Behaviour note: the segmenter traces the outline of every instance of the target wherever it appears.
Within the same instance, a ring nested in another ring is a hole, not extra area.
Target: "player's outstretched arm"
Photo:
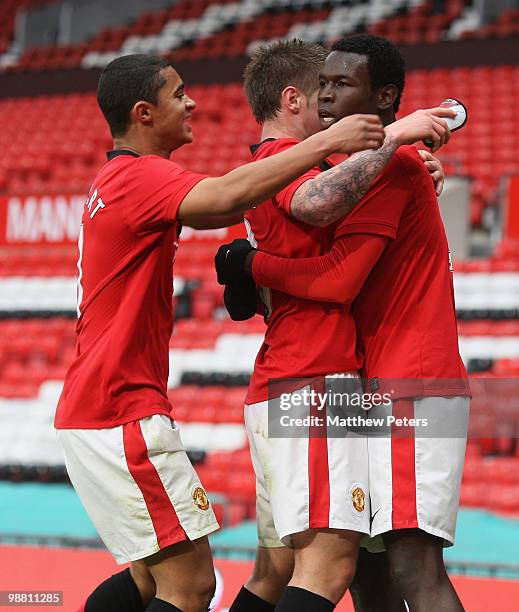
[[[365,151],[358,153],[334,167],[303,183],[293,195],[290,205],[290,214],[300,221],[313,226],[324,227],[340,219],[352,210],[355,206],[367,193],[373,181],[380,173],[389,161],[399,145],[398,141],[387,135],[381,148],[375,151]]]
[[[430,109],[422,109],[404,117],[386,127],[386,134],[390,135],[398,141],[401,145],[408,144],[412,144],[420,140],[427,140],[433,143],[431,150],[435,152],[448,142],[451,134],[445,119],[456,117],[456,112],[451,109],[442,107],[438,107]]]
[[[349,213],[366,194],[374,181],[387,164],[398,147],[404,144],[409,144],[421,139],[431,139],[434,144],[433,149],[436,150],[448,141],[450,133],[446,124],[441,117],[450,117],[456,114],[452,110],[438,107],[433,109],[417,111],[386,127],[386,138],[382,147],[374,151],[366,151],[357,154],[333,168],[302,184],[293,196],[290,206],[290,213],[297,219],[310,225],[321,227],[331,224]]]
[[[379,148],[383,142],[384,134],[379,117],[371,115],[356,115],[341,120],[324,132],[318,133],[289,149],[278,154],[237,168],[222,177],[208,178],[201,181],[192,189],[184,199],[179,209],[179,221],[189,225],[194,219],[209,215],[227,215],[248,209],[268,199],[306,171],[318,164],[326,157],[335,152],[351,153],[360,149]]]
[[[358,294],[371,270],[378,260],[389,241],[388,237],[372,234],[354,234],[336,238],[331,249],[327,254],[318,257],[289,259],[268,254],[254,249],[244,240],[237,240],[221,247],[215,259],[219,283],[236,282],[236,277],[250,275],[258,286],[268,287],[300,298],[323,302],[342,303],[351,303]]]
[[[365,282],[370,272],[377,262],[389,241],[387,237],[370,234],[357,234],[341,237],[335,240],[331,250],[325,255],[311,258],[287,259],[270,255],[259,251],[249,258],[248,268],[257,285],[269,287],[293,296],[315,301],[339,303],[343,304],[350,303],[355,299]]]

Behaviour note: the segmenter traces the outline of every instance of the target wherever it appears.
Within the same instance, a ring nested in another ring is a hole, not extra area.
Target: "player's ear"
[[[281,94],[281,108],[285,108],[291,111],[292,113],[297,114],[301,107],[301,97],[300,93],[298,89],[292,86],[287,86]]]
[[[134,123],[135,122],[143,124],[148,125],[152,122],[152,109],[150,103],[145,101],[138,101],[133,107],[130,112],[130,117]]]
[[[398,88],[394,85],[390,84],[380,88],[377,93],[377,105],[380,110],[386,110],[393,107],[394,103],[398,96]]]

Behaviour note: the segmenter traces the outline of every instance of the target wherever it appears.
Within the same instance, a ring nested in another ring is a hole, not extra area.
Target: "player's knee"
[[[421,584],[423,580],[427,578],[419,564],[415,558],[402,555],[391,559],[389,570],[390,578],[402,594],[408,593],[415,590]]]
[[[323,592],[327,593],[328,599],[336,602],[340,600],[353,580],[355,573],[355,560],[347,556],[346,558],[338,559],[330,565],[324,564],[306,564],[302,567],[297,567],[297,562],[294,575],[305,584],[307,581],[316,582],[322,586]]]
[[[216,578],[214,572],[208,572],[195,581],[194,587],[196,596],[200,601],[203,609],[208,608],[210,603],[213,598],[216,588]]]
[[[344,593],[349,587],[353,581],[355,574],[355,561],[349,558],[342,564],[342,568],[339,570],[335,579],[338,589],[342,591],[341,598]]]
[[[269,588],[280,592],[280,594],[289,582],[293,572],[293,563],[276,564],[270,563],[268,564],[255,564],[252,576],[247,583],[249,585],[262,588]]]
[[[263,599],[270,602],[275,602],[279,600],[285,588],[291,579],[294,569],[294,554],[289,548],[267,548],[259,547],[257,553],[256,560],[254,565],[253,574],[246,584],[247,589]]]
[[[276,573],[269,573],[271,574],[254,575],[248,580],[245,586],[249,590],[263,599],[274,602],[278,601],[291,578],[291,574],[283,575]]]
[[[341,564],[336,568],[328,572],[328,577],[325,582],[327,591],[330,595],[329,596],[330,600],[337,602],[342,598],[349,586],[353,580],[355,571],[351,564]]]
[[[180,587],[177,583],[174,575],[170,576],[165,580],[160,580],[157,584],[157,597],[166,601],[176,601],[180,599],[182,603],[181,609],[194,610],[207,610],[216,590],[216,579],[213,571],[201,571],[192,576],[188,583]]]
[[[188,610],[195,610],[197,611],[208,610],[216,589],[216,581],[213,574],[213,577],[198,577],[190,584],[189,591],[183,595],[183,605]]]
[[[146,568],[139,564],[134,562],[130,568],[131,575],[138,589],[144,604],[147,606],[156,594],[156,585],[152,576]]]
[[[407,592],[411,589],[415,590],[434,589],[446,576],[446,572],[443,557],[441,540],[423,533],[418,533],[417,537],[411,536],[398,539],[397,546],[389,550],[389,569],[391,578],[398,586],[402,592]]]

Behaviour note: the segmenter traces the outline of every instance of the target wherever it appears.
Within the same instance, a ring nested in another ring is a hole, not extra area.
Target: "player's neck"
[[[395,114],[392,110],[385,113],[380,113],[380,118],[385,128],[386,127],[395,122],[396,118]]]
[[[268,138],[294,138],[300,140],[304,140],[308,135],[303,127],[294,122],[286,121],[280,118],[275,118],[277,119],[266,121],[263,125],[261,139],[262,141]]]
[[[158,146],[154,143],[146,142],[136,139],[130,138],[126,137],[116,138],[114,140],[114,149],[119,150],[124,149],[135,153],[140,156],[149,155],[153,155],[169,159],[172,151],[171,149]]]

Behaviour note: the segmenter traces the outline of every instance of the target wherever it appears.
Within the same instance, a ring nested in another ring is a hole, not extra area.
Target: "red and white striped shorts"
[[[245,406],[245,421],[250,444],[251,457],[256,477],[256,501],[259,545],[265,547],[277,547],[290,544],[290,535],[311,529],[326,528],[349,530],[370,534],[370,518],[367,438],[363,436],[329,437],[302,436],[295,438],[276,438],[268,436],[268,401]]]
[[[145,558],[173,544],[187,540],[195,540],[218,529],[218,524],[203,487],[185,452],[178,427],[165,415],[155,415],[109,429],[61,429],[56,431],[64,450],[66,465],[72,483],[101,538],[119,564]]]
[[[419,432],[419,428],[400,428],[399,434],[382,437],[370,437],[368,441],[369,469],[372,520],[371,541],[363,541],[363,546],[374,551],[383,549],[382,541],[374,536],[393,530],[417,528],[443,539],[446,546],[452,545],[454,541],[468,426],[470,401],[469,397],[422,397],[424,398],[396,400],[390,407],[388,413],[399,419],[414,419],[418,422],[428,420],[428,427]],[[442,432],[439,436],[435,431]]]

